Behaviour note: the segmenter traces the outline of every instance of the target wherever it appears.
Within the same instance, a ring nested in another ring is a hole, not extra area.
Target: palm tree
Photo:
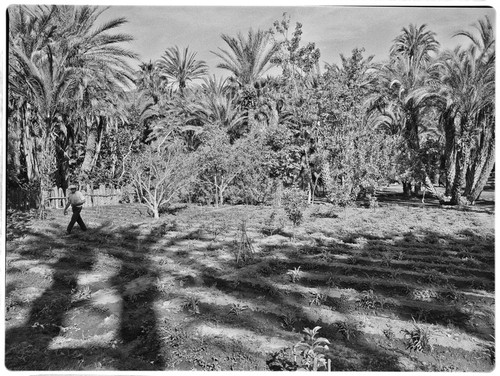
[[[223,92],[221,93],[206,92],[200,94],[193,103],[189,105],[187,109],[191,115],[199,121],[203,126],[212,125],[223,128],[230,136],[233,141],[241,132],[241,127],[243,127],[247,119],[246,115],[241,109],[237,103],[237,98]]]
[[[494,127],[495,69],[494,36],[493,29],[487,17],[476,26],[479,31],[480,38],[475,37],[473,33],[461,31],[456,34],[469,36],[473,43],[469,48],[465,49],[458,47],[454,50],[444,53],[440,60],[435,64],[436,76],[443,85],[439,89],[436,97],[440,102],[444,127],[448,146],[447,151],[448,164],[455,170],[451,186],[452,203],[457,204],[461,203],[462,187],[466,185],[465,193],[469,202],[474,202],[479,196],[489,176],[494,164]],[[468,174],[470,178],[466,180]]]
[[[426,30],[426,25],[418,26],[410,25],[410,28],[403,28],[401,34],[394,39],[394,43],[390,51],[390,61],[375,68],[377,72],[376,80],[372,85],[376,88],[371,98],[372,105],[370,111],[392,114],[392,119],[400,121],[396,127],[392,126],[391,129],[399,129],[400,134],[405,137],[408,152],[416,155],[420,147],[419,133],[421,111],[424,107],[424,103],[415,100],[414,92],[424,86],[427,80],[432,59],[432,54],[438,51],[439,44],[435,38],[435,33]],[[408,182],[403,182],[405,194],[410,194],[410,186]],[[424,176],[420,179],[428,180],[428,176]]]
[[[241,33],[238,33],[236,38],[222,33],[221,37],[224,41],[228,45],[229,49],[225,49],[219,48],[219,52],[211,52],[224,61],[218,64],[217,67],[230,71],[241,87],[248,85],[252,85],[266,72],[271,68],[270,61],[278,47],[275,43],[272,43],[268,32],[260,30],[255,32],[250,28],[246,39]]]
[[[167,79],[170,82],[174,89],[178,89],[181,95],[183,94],[188,85],[188,83],[201,78],[207,74],[208,68],[205,62],[200,60],[196,60],[196,52],[189,53],[189,47],[187,47],[181,52],[178,46],[175,46],[167,49],[160,59],[156,63],[161,75]]]
[[[128,60],[136,57],[135,54],[119,47],[118,43],[129,41],[132,37],[122,34],[109,34],[109,32],[126,22],[124,18],[115,19],[96,28],[96,20],[107,8],[84,6],[79,7],[67,6],[39,6],[35,7],[17,6],[9,9],[9,18],[11,22],[9,32],[9,67],[12,73],[12,78],[9,82],[16,93],[24,97],[35,107],[39,126],[42,130],[38,134],[39,139],[47,141],[49,137],[55,141],[58,172],[58,185],[66,188],[68,177],[69,150],[79,129],[75,123],[75,114],[85,110],[78,106],[82,104],[92,106],[92,102],[78,101],[78,94],[86,81],[96,83],[100,80],[112,85],[117,90],[122,90],[132,82],[133,77]]]

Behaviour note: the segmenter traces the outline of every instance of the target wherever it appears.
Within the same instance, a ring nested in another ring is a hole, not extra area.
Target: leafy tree
[[[135,189],[140,202],[145,204],[151,211],[155,219],[159,218],[160,208],[167,206],[184,190],[188,189],[193,180],[196,175],[195,162],[193,156],[186,153],[182,144],[177,142],[164,145],[160,144],[147,145],[141,153],[135,155],[131,162],[129,176],[132,183]]]
[[[256,161],[252,159],[255,149],[250,141],[244,138],[240,139],[231,144],[228,133],[224,129],[216,125],[207,125],[202,135],[202,143],[196,152],[200,171],[198,178],[200,183],[206,187],[211,191],[216,206],[223,205],[225,201],[228,188],[236,182],[247,171],[252,169]]]
[[[322,152],[322,176],[330,201],[340,205],[345,205],[356,199],[360,193],[369,189],[374,189],[394,175],[394,167],[396,155],[397,139],[384,131],[373,127],[365,116],[364,99],[367,95],[371,57],[367,59],[362,58],[363,49],[354,49],[350,58],[342,57],[342,66],[337,68],[329,66],[326,73],[325,94],[321,101],[322,113],[319,131],[323,135],[319,141],[319,148]]]
[[[279,47],[272,62],[278,65],[282,68],[283,75],[279,87],[279,99],[276,104],[282,102],[282,107],[279,112],[279,121],[287,127],[293,136],[291,140],[293,145],[288,150],[297,157],[300,164],[299,173],[295,177],[292,184],[296,184],[299,178],[303,186],[307,187],[309,203],[313,201],[319,170],[317,163],[320,159],[316,146],[318,137],[317,133],[321,110],[321,78],[318,67],[320,52],[313,43],[309,43],[305,46],[300,46],[302,31],[302,24],[297,23],[291,40],[288,34],[290,19],[285,12],[282,21],[275,21],[271,32],[276,43]],[[279,42],[276,35],[280,36]]]

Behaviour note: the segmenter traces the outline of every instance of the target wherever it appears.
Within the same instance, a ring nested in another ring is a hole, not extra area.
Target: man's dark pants
[[[80,228],[84,231],[88,230],[80,215],[81,210],[82,212],[82,207],[80,206],[72,206],[72,211],[73,213],[69,224],[67,228],[67,232],[70,233],[75,223],[79,223]]]

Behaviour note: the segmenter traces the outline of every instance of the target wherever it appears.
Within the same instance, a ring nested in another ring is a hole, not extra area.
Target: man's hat
[[[73,184],[72,184],[70,185],[69,185],[68,189],[71,189],[69,190],[73,189],[77,189],[77,186]]]

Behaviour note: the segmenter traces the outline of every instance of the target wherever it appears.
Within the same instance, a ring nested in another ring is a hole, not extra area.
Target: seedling
[[[299,281],[302,276],[302,272],[300,270],[300,266],[296,267],[296,268],[288,270],[287,274],[290,275],[291,281],[293,283],[295,283]]]
[[[195,314],[199,314],[200,313],[199,308],[199,299],[193,296],[191,296],[187,298],[183,306],[186,309],[191,313]]]
[[[288,313],[282,316],[282,321],[281,326],[285,329],[289,329],[293,330],[296,322],[296,318],[295,314],[291,313]]]
[[[406,349],[412,350],[416,352],[417,351],[421,352],[432,349],[429,343],[429,332],[418,326],[413,318],[414,324],[414,328],[411,330],[403,329],[404,336],[406,341]]]
[[[310,301],[309,302],[309,306],[313,305],[317,305],[319,306],[326,300],[326,296],[323,294],[317,292],[313,292],[315,293],[312,293],[312,297]]]
[[[360,325],[355,321],[351,320],[347,320],[343,321],[337,322],[337,331],[342,334],[346,341],[350,341],[350,339],[355,337],[358,333]]]
[[[377,298],[373,291],[374,290],[369,289],[371,290],[363,291],[361,295],[356,301],[357,305],[361,307],[367,309],[375,309],[378,307],[376,306],[382,307],[383,305]]]
[[[392,329],[392,328],[388,326],[387,328],[383,330],[383,333],[388,340],[393,340],[395,338],[395,334]]]
[[[233,315],[238,316],[244,311],[248,309],[248,306],[244,306],[237,303],[234,303],[231,308],[229,312],[229,315]]]
[[[306,328],[302,331],[306,334],[303,341],[297,343],[294,347],[294,354],[300,354],[303,358],[303,363],[307,370],[317,371],[321,368],[326,368],[327,363],[325,358],[324,351],[328,350],[328,346],[330,343],[327,339],[322,337],[316,338],[317,333],[321,327],[317,326],[312,329]]]

